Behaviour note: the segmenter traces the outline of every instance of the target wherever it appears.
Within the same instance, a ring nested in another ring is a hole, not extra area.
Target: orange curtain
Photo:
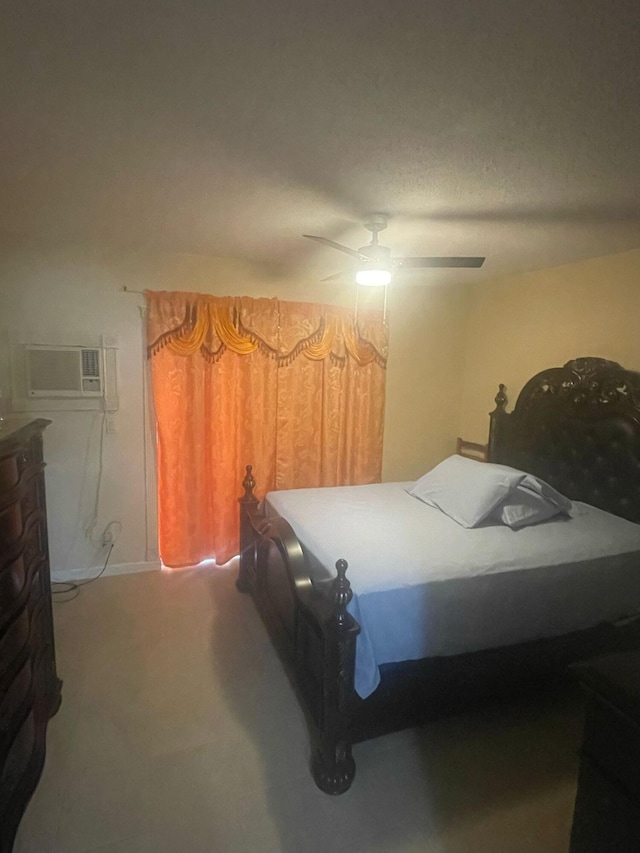
[[[357,484],[379,481],[381,473],[387,334],[381,315],[369,312],[358,317],[357,325],[348,311],[330,306],[282,302],[274,299],[224,298],[188,293],[147,292],[147,331],[158,439],[159,548],[163,562],[170,567],[190,566],[212,556],[221,564],[238,552],[238,499],[245,464],[253,464],[260,496],[272,489]]]

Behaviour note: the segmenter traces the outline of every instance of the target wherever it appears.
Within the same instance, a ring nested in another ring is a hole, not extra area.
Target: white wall
[[[7,387],[9,337],[27,342],[60,344],[97,342],[101,334],[117,336],[119,410],[115,418],[116,433],[103,435],[103,470],[95,542],[109,521],[121,521],[122,527],[109,564],[127,570],[146,567],[145,483],[143,412],[143,326],[138,307],[144,303],[143,296],[122,292],[123,285],[134,290],[189,290],[227,295],[261,296],[351,305],[354,293],[351,285],[276,278],[246,263],[227,259],[144,252],[126,252],[84,248],[22,249],[0,263],[0,385]],[[408,479],[417,476],[452,450],[455,442],[465,309],[464,290],[453,287],[441,288],[425,286],[399,289],[388,298],[391,329],[383,474],[385,480]],[[46,472],[51,560],[54,574],[71,571],[81,574],[103,562],[105,551],[92,546],[82,528],[94,505],[98,473],[101,415],[95,412],[57,412],[46,415],[54,421],[45,433]]]
[[[134,297],[119,293],[119,274],[95,258],[69,255],[15,257],[0,266],[0,328],[3,334],[2,361],[3,387],[8,387],[9,339],[35,343],[74,344],[98,343],[102,333],[116,335],[118,342],[118,385],[120,407],[114,421],[117,432],[103,435],[103,468],[98,521],[95,530],[95,541],[109,521],[116,520],[123,524],[111,557],[111,563],[141,563],[145,560],[144,479],[141,321]],[[99,565],[107,554],[104,550],[93,547],[83,533],[84,522],[93,512],[97,487],[102,418],[100,411],[36,413],[53,421],[44,434],[51,562],[53,572]]]

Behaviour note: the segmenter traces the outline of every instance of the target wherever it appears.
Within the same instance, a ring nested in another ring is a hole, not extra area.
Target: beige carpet
[[[578,690],[457,717],[355,746],[357,773],[352,790],[338,798],[327,797],[315,787],[308,771],[309,748],[304,718],[250,599],[236,592],[231,571],[202,569],[180,573],[150,573],[104,578],[84,588],[76,600],[55,606],[58,670],[64,681],[62,708],[49,727],[47,761],[41,782],[21,824],[16,853],[211,853],[276,853],[423,851],[427,853],[565,853],[568,849],[583,711]]]

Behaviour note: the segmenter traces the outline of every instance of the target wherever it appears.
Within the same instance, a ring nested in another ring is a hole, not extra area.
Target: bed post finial
[[[246,473],[242,483],[245,493],[243,497],[246,500],[255,500],[255,497],[253,493],[256,483],[252,473],[252,465],[248,464],[246,467]]]
[[[349,724],[355,672],[355,643],[360,627],[346,609],[353,596],[350,583],[346,576],[348,565],[347,560],[341,559],[336,562],[337,577],[332,582],[331,591],[334,607],[332,616],[328,621],[323,632],[324,648],[323,699],[324,711],[318,746],[312,760],[312,770],[315,782],[322,791],[334,795],[344,793],[351,785],[355,775],[355,763],[352,756]]]
[[[254,566],[253,562],[255,558],[254,551],[254,539],[253,526],[251,520],[251,514],[256,512],[259,502],[253,491],[256,483],[252,473],[252,465],[247,465],[245,476],[242,483],[244,494],[238,499],[239,507],[240,559],[239,575],[236,581],[236,588],[242,592],[248,592],[250,587],[249,573]]]
[[[506,410],[507,398],[505,385],[500,382],[497,394],[494,399],[496,407],[490,414],[490,422],[487,461],[492,462],[501,462],[505,461],[501,457],[501,449],[504,445],[505,433],[507,429],[507,424],[510,420],[510,415]]]
[[[343,559],[339,559],[336,563],[337,576],[333,584],[334,600],[336,607],[336,621],[341,628],[344,624],[347,616],[347,606],[353,597],[352,589],[349,581],[346,576],[348,565],[347,561]]]

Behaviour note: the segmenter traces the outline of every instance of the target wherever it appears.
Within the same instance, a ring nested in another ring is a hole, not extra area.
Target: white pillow
[[[557,515],[567,513],[566,509],[549,500],[547,500],[538,493],[529,489],[526,484],[526,477],[523,482],[510,492],[501,504],[494,510],[491,517],[515,530],[547,520]],[[563,496],[559,495],[564,501]]]
[[[487,518],[504,500],[507,496],[527,475],[523,472],[503,466],[496,466],[457,455],[453,455],[442,462],[407,489],[408,493],[427,504],[438,508],[462,526],[468,528],[475,527]]]

